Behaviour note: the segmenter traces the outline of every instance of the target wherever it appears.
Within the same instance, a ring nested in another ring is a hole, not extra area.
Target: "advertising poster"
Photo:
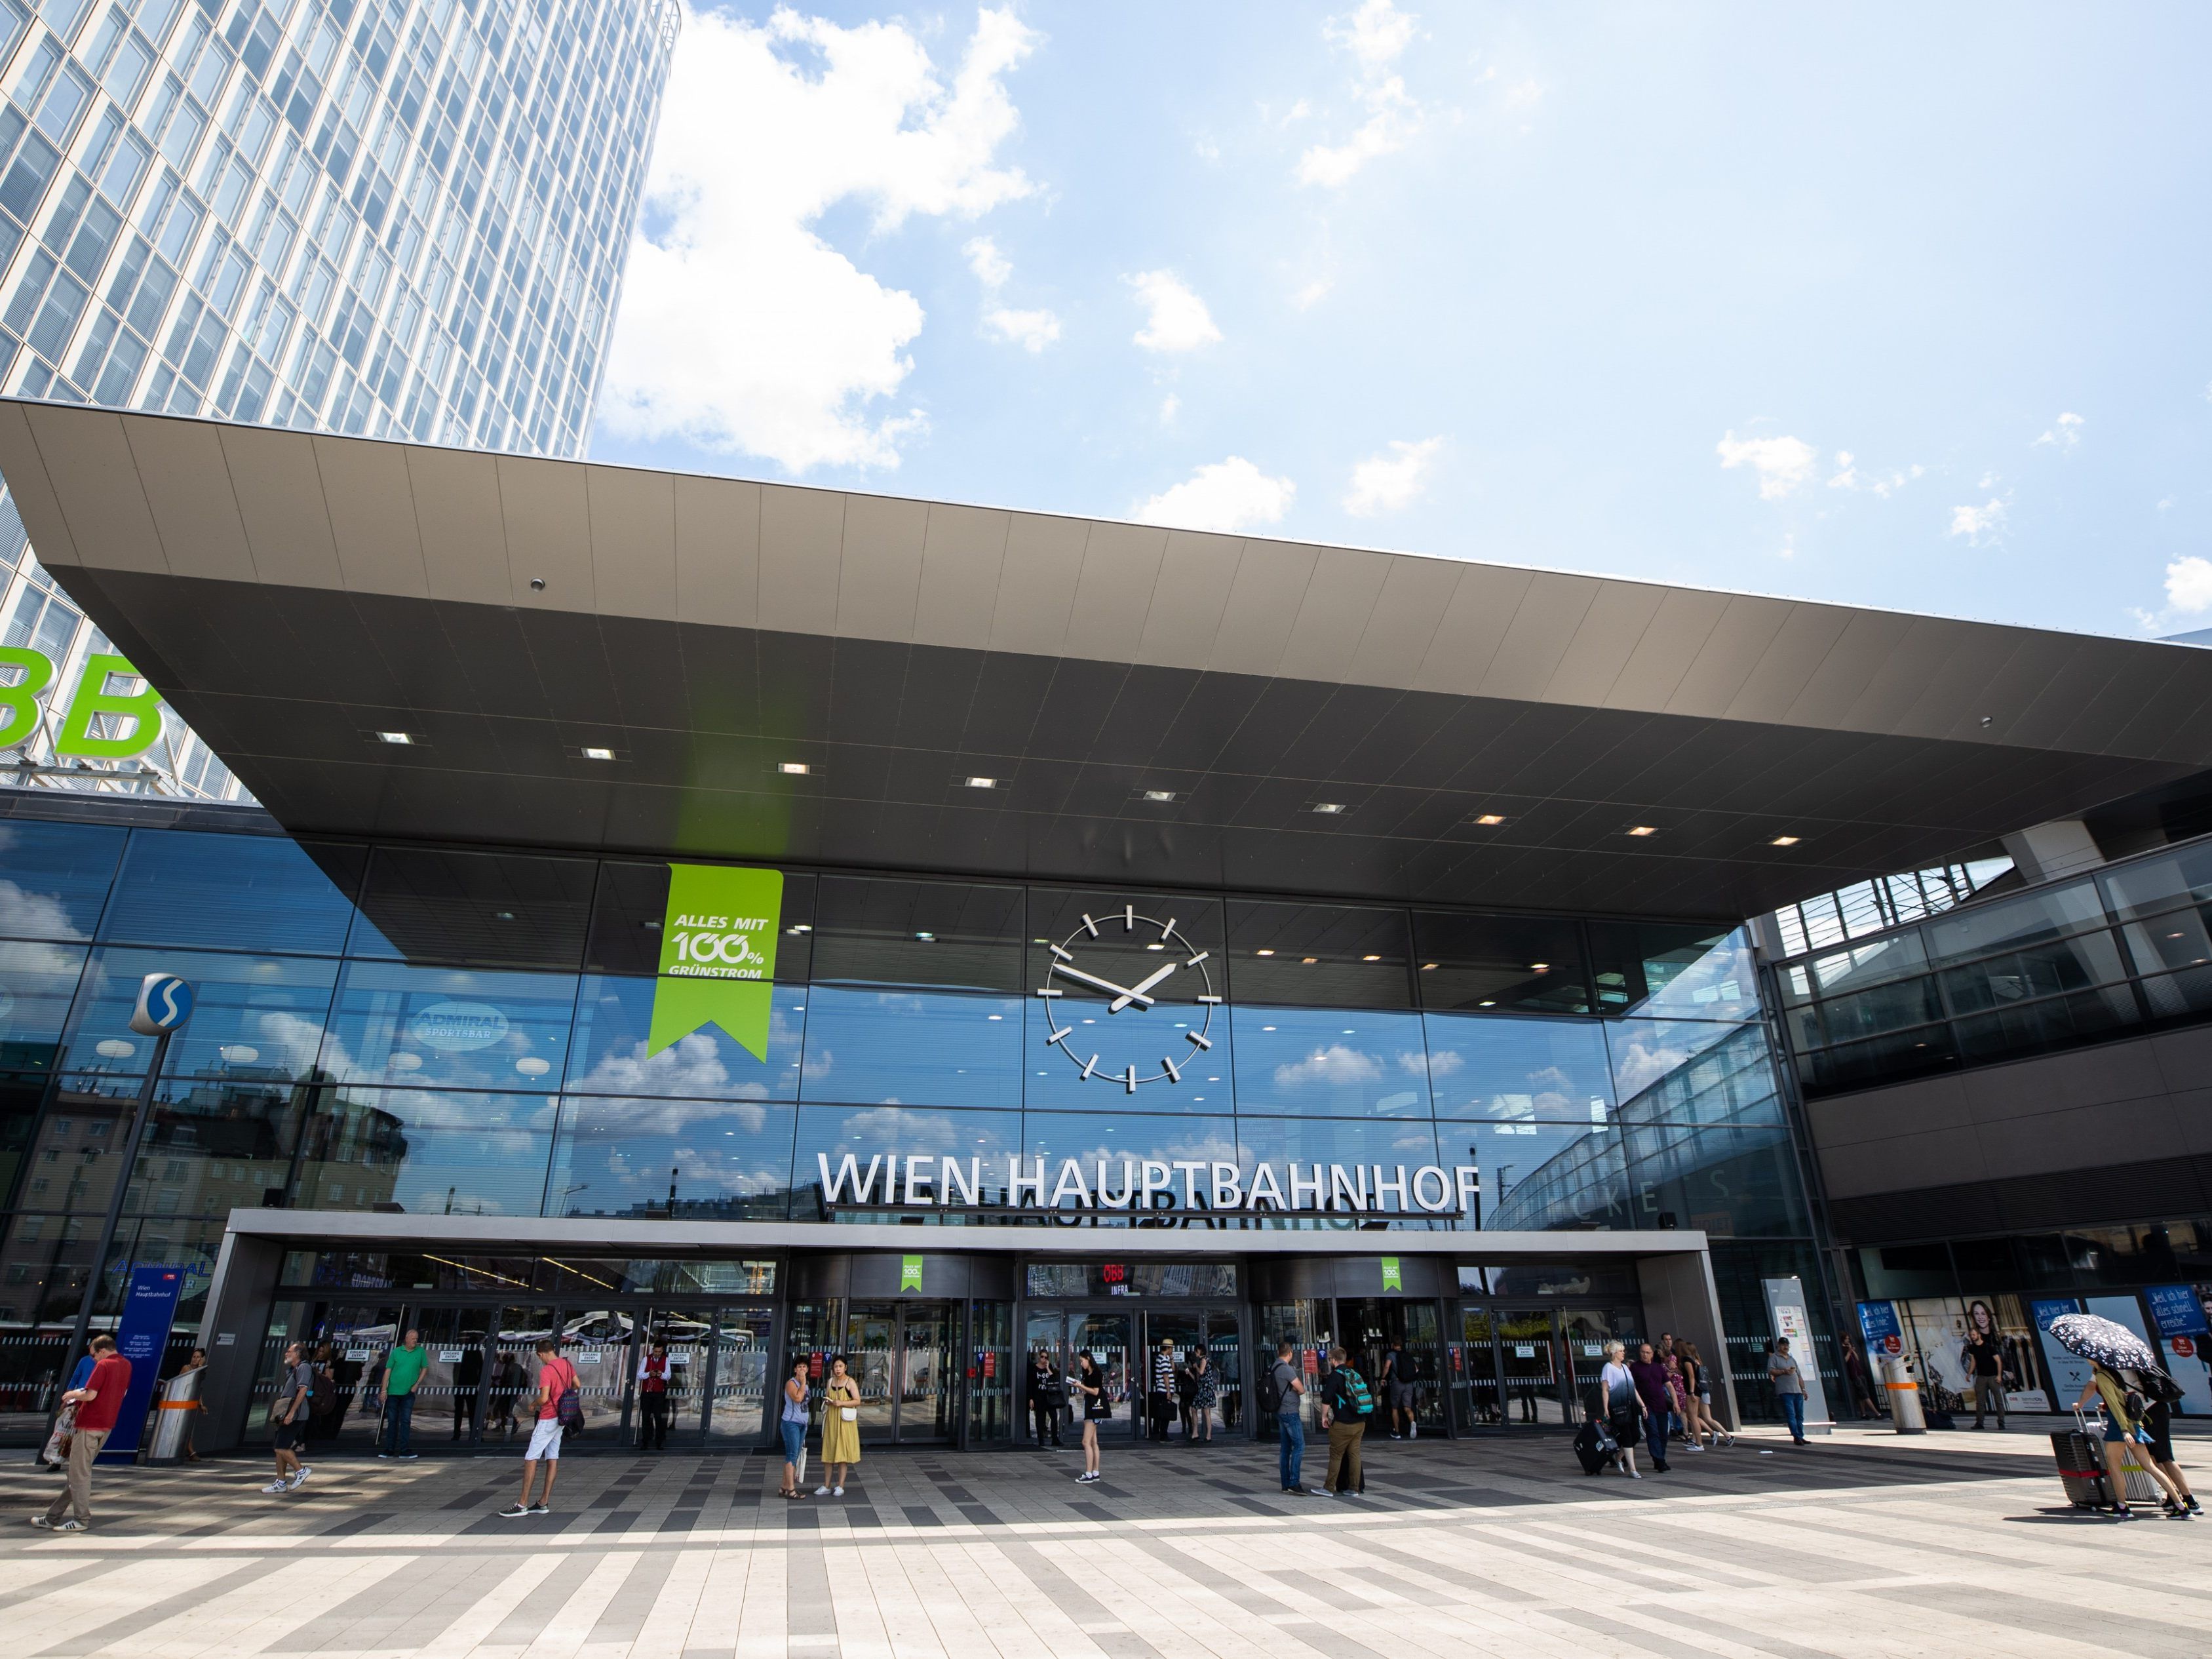
[[[131,1364],[131,1374],[120,1413],[97,1459],[103,1463],[134,1462],[155,1393],[157,1375],[172,1327],[184,1277],[181,1268],[140,1266],[132,1272],[123,1315],[115,1335],[118,1352]]]
[[[2191,1416],[2212,1415],[2212,1359],[2207,1359],[2208,1338],[2212,1338],[2212,1319],[2208,1319],[2208,1296],[2212,1294],[2212,1287],[2191,1284],[2150,1286],[2145,1293],[2160,1338],[2160,1346],[2166,1366],[2184,1393],[2177,1413]]]
[[[2061,1316],[2082,1310],[2078,1301],[2070,1298],[2038,1299],[2032,1304],[2032,1312],[2052,1380],[2057,1409],[2069,1412],[2092,1378],[2092,1367],[2064,1349],[2049,1334],[2050,1322]]]
[[[1895,1304],[1909,1329],[1909,1341],[1918,1356],[1920,1377],[1930,1407],[1951,1413],[1972,1410],[1972,1366],[1968,1352],[1969,1333],[1975,1329],[1994,1334],[2001,1343],[2003,1386],[2008,1411],[2045,1413],[2054,1408],[2036,1358],[2035,1332],[2014,1294],[1904,1299]],[[2056,1312],[2072,1311],[2070,1303]]]

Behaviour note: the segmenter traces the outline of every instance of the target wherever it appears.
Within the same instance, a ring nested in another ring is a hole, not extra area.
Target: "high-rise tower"
[[[31,396],[560,456],[581,453],[680,14],[673,0],[0,0],[0,388]],[[0,781],[219,798],[236,793],[227,770],[173,718],[139,755],[116,754],[147,726],[100,706],[137,688],[100,660],[112,648],[45,578],[11,501],[0,496]]]

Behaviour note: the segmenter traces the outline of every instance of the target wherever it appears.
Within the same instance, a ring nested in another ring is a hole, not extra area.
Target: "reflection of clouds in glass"
[[[1418,1132],[1410,1131],[1392,1140],[1389,1145],[1394,1152],[1418,1152],[1425,1156],[1433,1156],[1435,1152],[1433,1133],[1425,1129]]]
[[[1463,1056],[1455,1049],[1442,1049],[1425,1056],[1428,1069],[1432,1078],[1439,1079],[1452,1075],[1462,1068],[1465,1063]],[[1408,1052],[1399,1055],[1400,1064],[1409,1072],[1418,1072],[1425,1057],[1417,1052]]]
[[[1630,1040],[1617,1063],[1620,1079],[1620,1093],[1625,1097],[1635,1096],[1685,1065],[1691,1057],[1689,1049],[1656,1041],[1648,1042],[1641,1038]]]
[[[655,1055],[647,1055],[643,1040],[630,1045],[626,1052],[605,1054],[585,1078],[569,1085],[574,1091],[597,1094],[650,1096],[719,1096],[731,1093],[745,1099],[765,1099],[769,1092],[764,1084],[756,1081],[733,1086],[717,1041],[702,1030],[690,1034]]]
[[[927,1113],[902,1108],[893,1103],[854,1112],[842,1121],[840,1133],[844,1139],[857,1139],[866,1144],[912,1151],[933,1146],[952,1146],[957,1135],[952,1120],[940,1113]]]
[[[1376,1057],[1340,1043],[1316,1048],[1302,1060],[1276,1066],[1273,1074],[1277,1087],[1293,1088],[1313,1083],[1335,1086],[1363,1085],[1380,1079],[1384,1068]]]
[[[673,1136],[702,1132],[706,1126],[735,1127],[749,1133],[758,1133],[768,1123],[769,1108],[746,1102],[736,1103],[648,1098],[574,1100],[570,1107],[581,1122],[590,1127],[607,1128],[621,1134]]]
[[[13,880],[0,879],[0,933],[61,940],[85,940],[88,936],[77,928],[63,902],[54,895],[27,891]]]
[[[274,1011],[260,1014],[252,1026],[263,1049],[262,1060],[297,1078],[313,1067],[325,1045],[323,1024],[288,1012]],[[341,1076],[351,1066],[342,1042],[334,1037],[329,1040],[330,1047],[335,1049]]]
[[[1218,1161],[1233,1164],[1238,1161],[1238,1151],[1232,1135],[1209,1129],[1194,1133],[1186,1126],[1179,1133],[1171,1126],[1163,1125],[1167,1140],[1140,1148],[1125,1145],[1118,1148],[1101,1144],[1066,1156],[1074,1156],[1088,1175],[1102,1159],[1115,1166],[1110,1177],[1119,1184],[1118,1164],[1123,1160],[1159,1159]]]

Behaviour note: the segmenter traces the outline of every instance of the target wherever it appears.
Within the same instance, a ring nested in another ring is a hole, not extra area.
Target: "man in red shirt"
[[[83,1387],[64,1392],[61,1403],[76,1407],[64,1486],[45,1514],[32,1517],[32,1524],[41,1528],[77,1533],[89,1528],[91,1473],[97,1455],[115,1425],[131,1381],[132,1364],[117,1352],[112,1337],[103,1334],[94,1338],[89,1346],[94,1364]]]

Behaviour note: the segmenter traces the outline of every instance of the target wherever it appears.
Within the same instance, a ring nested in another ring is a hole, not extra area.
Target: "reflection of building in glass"
[[[206,0],[46,1],[0,0],[0,59],[10,95],[0,106],[0,387],[18,395],[562,457],[581,453],[679,14],[675,0],[246,0],[228,9]],[[224,799],[241,793],[225,763],[171,714],[150,749],[114,757],[58,745],[67,706],[92,659],[114,648],[53,584],[30,549],[13,501],[0,492],[0,642],[40,653],[56,672],[35,729],[0,755],[0,780],[88,791]],[[220,455],[213,437],[174,461],[186,471]]]

